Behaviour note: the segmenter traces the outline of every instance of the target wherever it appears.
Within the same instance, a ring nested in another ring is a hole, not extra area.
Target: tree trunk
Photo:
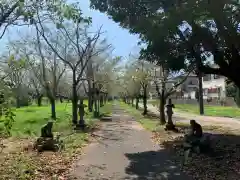
[[[127,99],[125,95],[123,98],[124,103],[127,104]]]
[[[107,98],[106,94],[104,94],[103,99],[103,103],[106,104],[106,100]]]
[[[51,105],[51,118],[55,120],[56,120],[56,112],[55,103],[55,99],[53,98],[49,98]]]
[[[136,104],[135,108],[138,109],[139,109],[139,94],[136,98]]]
[[[19,96],[17,96],[16,99],[16,108],[20,108],[21,106],[21,102],[19,101],[21,101]]]
[[[78,101],[76,96],[73,96],[72,103],[72,123],[76,125],[77,123],[78,118],[77,111],[77,103]]]
[[[89,94],[88,99],[88,111],[91,112],[92,112],[93,108],[92,99],[93,99],[91,94],[90,96]]]
[[[143,90],[144,90],[143,95],[143,104],[144,108],[143,115],[146,115],[147,113],[147,87],[144,87]]]
[[[159,110],[160,112],[160,122],[163,126],[166,122],[165,117],[165,113],[164,109],[165,111],[165,106],[166,102],[164,96],[164,91],[162,91],[160,98]]]
[[[91,112],[93,111],[93,102],[92,104],[93,98],[93,92],[91,86],[90,82],[91,83],[89,80],[88,85],[88,90],[89,88],[88,93],[88,111]]]
[[[132,97],[131,100],[132,107],[134,107],[134,97]]]
[[[100,95],[100,107],[103,107],[103,95]]]
[[[100,95],[98,93],[97,98],[98,99],[97,102],[98,100],[97,109],[98,107],[97,112],[99,116],[100,114]]]
[[[43,95],[38,95],[37,99],[37,103],[39,107],[42,106],[42,101]]]
[[[75,81],[76,77],[75,79],[75,72],[73,72],[73,81],[74,81],[72,85],[72,122],[75,126],[77,124],[78,118],[78,114],[77,112],[78,108],[77,104],[78,102],[77,89],[77,85]]]
[[[236,87],[236,91],[234,99],[237,106],[240,107],[240,91],[239,87]]]
[[[95,83],[93,83],[93,87],[94,93],[93,97],[94,103],[94,117],[98,117],[99,116],[98,111],[97,97],[97,91],[96,93]]]

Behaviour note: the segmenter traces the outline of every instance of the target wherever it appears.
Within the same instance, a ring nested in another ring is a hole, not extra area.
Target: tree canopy
[[[238,77],[238,72],[240,69],[240,55],[239,50],[240,44],[239,21],[240,5],[238,0],[219,0],[218,2],[211,0],[202,0],[198,1],[194,0],[157,0],[153,1],[137,0],[91,0],[91,7],[107,13],[114,21],[119,23],[123,27],[129,29],[131,33],[135,33],[140,34],[141,42],[146,43],[148,47],[141,51],[141,56],[151,61],[157,61],[158,64],[163,64],[174,70],[185,69],[192,66],[204,73],[209,74],[219,74],[227,77],[238,86],[240,86],[240,81]]]

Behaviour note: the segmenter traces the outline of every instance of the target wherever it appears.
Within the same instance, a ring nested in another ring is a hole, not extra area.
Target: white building
[[[185,74],[182,75],[177,77],[175,80],[178,81],[180,81],[185,78],[187,79],[180,85],[179,86],[177,89],[177,91],[176,95],[180,98],[184,98],[195,99],[195,94],[198,88],[198,79],[196,75],[192,73],[188,74],[190,75]],[[187,75],[187,77],[185,76]]]
[[[205,75],[203,78],[203,98],[205,99],[214,98],[219,99],[226,98],[226,81],[225,83],[226,78],[222,76],[216,75],[212,75],[208,74],[210,75]]]

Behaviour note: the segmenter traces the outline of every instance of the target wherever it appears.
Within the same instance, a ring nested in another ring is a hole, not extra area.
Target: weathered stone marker
[[[168,102],[166,106],[167,121],[167,124],[165,130],[176,130],[175,125],[173,123],[172,118],[173,112],[173,108],[175,108],[174,104],[172,104],[172,102],[170,98],[169,97]]]
[[[48,123],[44,125],[41,129],[41,137],[38,138],[34,146],[35,150],[36,148],[38,152],[49,151],[53,151],[55,152],[60,150],[63,146],[63,142],[61,140],[60,142],[60,137],[58,135],[57,139],[54,139],[53,133],[52,130],[53,125],[53,121],[49,121]]]
[[[78,111],[80,118],[79,123],[79,127],[83,129],[85,128],[85,120],[84,122],[85,109],[83,108],[87,107],[83,102],[83,100],[80,100],[80,102],[78,106]]]
[[[53,121],[49,121],[48,123],[41,128],[41,137],[46,138],[53,138],[52,128],[53,126]]]

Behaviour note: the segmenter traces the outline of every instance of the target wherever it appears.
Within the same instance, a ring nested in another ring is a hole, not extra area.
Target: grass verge
[[[130,105],[126,104],[123,102],[119,102],[121,108],[122,108],[127,112],[133,116],[144,128],[150,131],[156,131],[159,126],[160,126],[159,123],[159,119],[153,117],[147,116],[149,115],[144,116],[142,115],[140,110],[135,109],[135,107],[133,107]]]
[[[204,107],[205,115],[209,116],[226,117],[230,117],[234,118],[235,117],[240,118],[240,109],[236,107],[218,106],[204,105]],[[175,104],[175,110],[182,112],[185,112],[199,115],[199,107],[198,105],[186,104]],[[151,104],[155,106],[158,106],[159,102],[156,100],[157,101],[152,101]]]
[[[7,180],[7,179],[32,180],[44,179],[45,180],[60,179],[65,177],[70,169],[72,161],[82,152],[82,147],[88,143],[90,135],[89,132],[81,132],[77,133],[72,130],[71,117],[71,104],[61,103],[56,104],[57,120],[53,128],[54,133],[60,133],[62,139],[65,147],[63,151],[56,153],[50,152],[46,152],[39,154],[32,149],[34,142],[40,133],[41,126],[46,123],[50,116],[50,106],[45,106],[39,107],[35,106],[31,106],[18,109],[14,112],[16,113],[15,122],[12,129],[12,137],[5,139],[7,138],[0,137],[0,142],[2,146],[0,144],[0,164],[1,162],[0,171],[0,179]],[[99,122],[98,119],[93,119],[93,113],[88,112],[85,117],[86,123],[90,131],[94,130]],[[104,114],[106,113],[110,114],[112,106],[111,102],[106,104],[106,105],[100,108],[100,112]]]

